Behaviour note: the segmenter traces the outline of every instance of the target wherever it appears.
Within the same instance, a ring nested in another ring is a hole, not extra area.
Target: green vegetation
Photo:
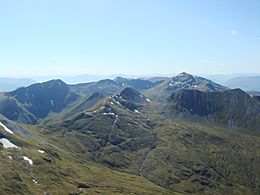
[[[31,132],[40,144],[36,144],[35,140],[28,139],[24,140],[20,139],[15,136],[11,139],[14,143],[21,147],[20,149],[0,149],[1,160],[0,173],[0,194],[70,194],[153,194],[176,194],[147,180],[142,177],[109,169],[99,164],[90,161],[83,155],[77,152],[71,151],[65,146],[57,144],[55,140],[50,140],[50,137],[40,133],[42,129],[35,126],[27,126],[24,127]],[[33,160],[33,165],[31,165],[21,157],[26,156]],[[42,150],[47,153],[41,153],[37,150]]]
[[[257,97],[251,97],[240,90],[227,90],[223,92],[226,88],[205,79],[186,74],[182,74],[172,79],[161,82],[157,85],[139,80],[132,81],[120,79],[116,82],[111,80],[105,80],[93,83],[70,86],[58,80],[52,81],[23,88],[11,93],[0,94],[1,122],[15,133],[9,132],[0,125],[0,139],[4,137],[19,148],[4,148],[0,143],[0,194],[114,194],[161,194],[236,195],[252,195],[260,193],[260,159],[259,102]],[[123,84],[131,86],[140,85],[140,91],[128,87],[117,95],[112,95],[123,88]],[[169,96],[175,88],[168,89],[172,81],[182,89]],[[204,92],[188,88],[198,84],[206,89]],[[144,91],[151,100],[139,92]],[[22,124],[14,121],[27,122],[27,124]],[[109,90],[102,93],[98,93],[103,90]]]
[[[141,176],[167,189],[184,193],[201,194],[253,194],[259,192],[260,176],[259,172],[260,146],[260,139],[259,134],[255,134],[237,129],[229,129],[216,126],[212,127],[179,121],[174,121],[151,114],[150,115],[131,112],[113,105],[110,109],[118,115],[118,122],[113,126],[116,116],[103,115],[104,111],[103,108],[97,112],[85,114],[83,113],[62,123],[53,125],[41,131],[47,136],[58,146],[63,145],[65,151],[69,151],[74,154],[107,166],[113,169]]]

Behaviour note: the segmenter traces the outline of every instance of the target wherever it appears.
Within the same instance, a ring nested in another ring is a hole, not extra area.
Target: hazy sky
[[[196,74],[201,73],[208,73],[212,74],[221,73],[260,73],[260,0],[255,0],[0,0],[0,76],[25,75],[70,74],[116,74],[120,73],[127,74],[167,74],[185,71]]]

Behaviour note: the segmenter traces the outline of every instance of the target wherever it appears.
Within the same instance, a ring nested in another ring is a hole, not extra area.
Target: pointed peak
[[[129,94],[129,93],[134,94],[135,94],[139,95],[140,93],[134,89],[130,87],[128,87],[124,88],[121,92],[120,95]]]
[[[135,103],[139,103],[144,102],[146,101],[146,97],[134,89],[129,87],[126,87],[120,94],[123,98],[131,102]]]
[[[58,85],[67,85],[65,82],[60,79],[52,79],[54,80],[50,80],[45,82],[39,83],[42,84],[50,84],[55,85],[53,84]]]
[[[192,75],[185,72],[183,72],[181,73],[171,79],[174,81],[185,82],[192,82],[196,80],[196,77]]]

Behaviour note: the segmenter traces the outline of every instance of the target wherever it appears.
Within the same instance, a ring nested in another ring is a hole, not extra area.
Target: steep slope
[[[79,98],[78,94],[66,84],[60,80],[53,80],[47,82],[35,84],[25,88],[20,88],[16,90],[9,93],[12,98],[16,99],[22,106],[38,120],[43,118],[47,116],[51,112],[59,112],[65,107]],[[27,122],[26,120],[21,122]]]
[[[30,137],[31,135],[29,131],[28,131],[20,125],[13,121],[8,119],[2,115],[0,113],[0,128],[2,128],[2,133],[0,133],[1,136],[2,134],[2,136],[7,134],[8,133],[15,134],[13,133],[20,135],[18,136],[26,137]],[[4,135],[3,133],[4,131]]]
[[[6,93],[0,93],[0,114],[4,115],[6,117],[11,120],[27,123],[34,124],[37,122],[37,118],[32,114],[20,103],[13,97],[10,94]]]
[[[150,98],[158,101],[162,101],[166,100],[169,96],[176,92],[180,90],[189,89],[195,89],[201,91],[209,92],[222,91],[227,90],[228,88],[215,83],[214,82],[204,78],[191,75],[184,72],[176,76],[166,80],[160,84],[159,84],[153,88],[148,90],[144,93],[146,96]]]
[[[66,120],[68,117],[72,116],[92,107],[100,101],[104,99],[105,97],[101,94],[97,92],[96,92],[88,96],[82,96],[81,98],[67,106],[61,111],[63,112],[55,113],[51,113],[41,121],[41,124],[47,124],[55,122],[60,121]]]
[[[233,90],[229,90],[222,92],[203,92],[196,90],[184,90],[174,94],[170,96],[168,100],[168,105],[164,109],[165,114],[169,116],[179,116],[182,118],[191,119],[195,120],[206,119],[210,121],[219,123],[224,124],[231,128],[244,128],[254,130],[259,130],[260,124],[260,107],[258,103],[250,96],[246,93],[239,89],[235,89]]]
[[[91,95],[83,99],[85,100],[81,101],[80,102],[80,103],[74,107],[73,108],[70,113],[70,115],[73,115],[81,112],[92,107],[93,106],[99,101],[103,99],[104,97],[103,95],[97,92],[96,92]]]
[[[125,89],[121,91],[120,95],[126,100],[130,102],[140,104],[145,103],[151,101],[143,95],[137,91],[129,87],[126,87]]]

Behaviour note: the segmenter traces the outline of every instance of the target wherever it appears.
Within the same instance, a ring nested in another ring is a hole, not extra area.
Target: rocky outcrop
[[[196,117],[196,119],[201,118],[215,121],[215,122],[224,124],[230,127],[235,127],[251,129],[259,130],[260,122],[260,108],[254,98],[253,98],[243,91],[239,89],[235,89],[222,92],[204,92],[196,90],[184,90],[179,92],[172,95],[168,98],[168,103],[165,109],[165,114],[172,116],[181,116],[187,119],[191,119]]]

